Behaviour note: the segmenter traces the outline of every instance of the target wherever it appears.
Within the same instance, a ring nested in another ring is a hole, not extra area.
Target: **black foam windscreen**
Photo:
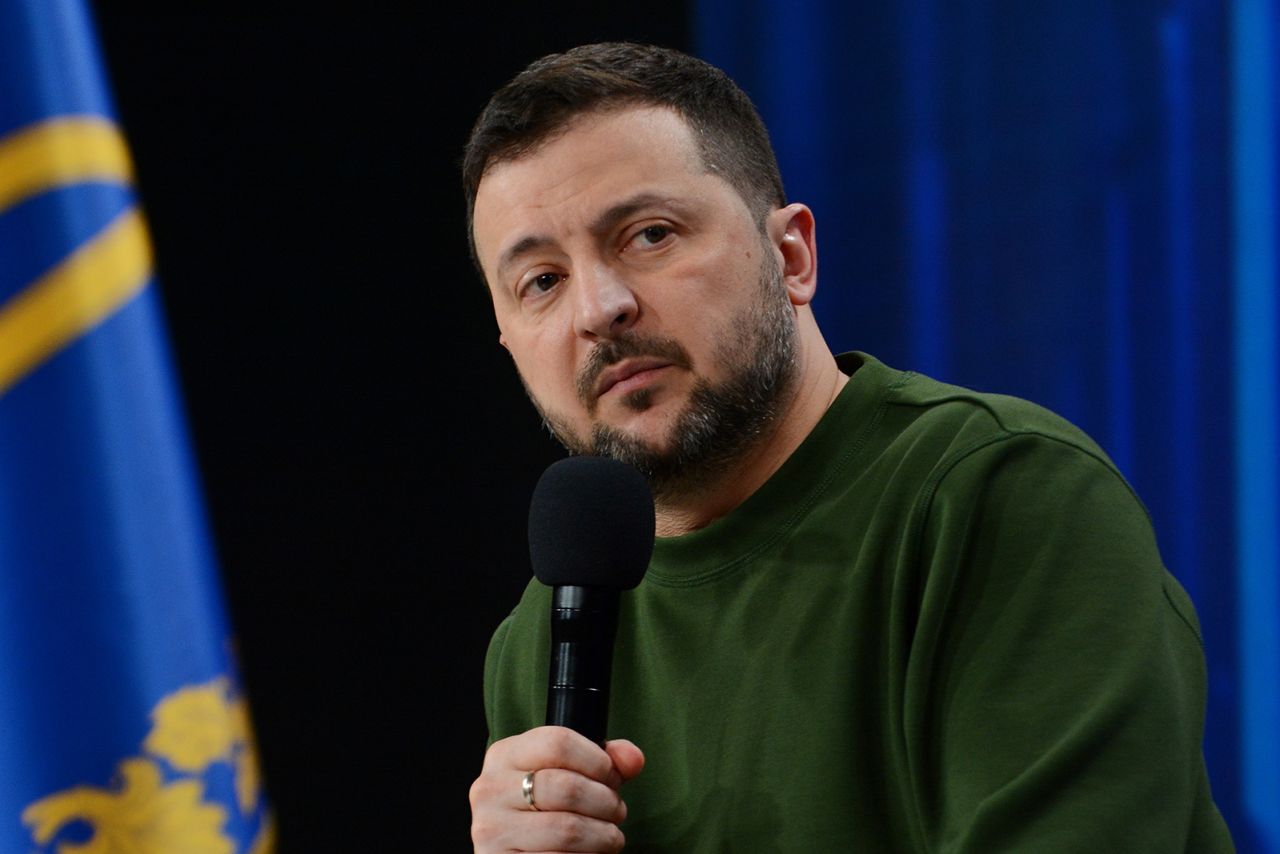
[[[655,513],[651,490],[646,480],[634,467],[606,457],[573,456],[549,465],[537,484],[530,506],[529,529],[530,556],[536,577],[550,587],[566,585],[629,589],[639,584],[647,568],[653,550],[655,534]]]

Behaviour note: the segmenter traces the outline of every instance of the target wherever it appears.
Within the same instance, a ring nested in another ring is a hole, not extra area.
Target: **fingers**
[[[617,790],[623,780],[634,776],[643,765],[643,754],[630,741],[611,742],[606,751],[575,732],[559,727],[543,727],[494,743],[487,752],[482,772],[471,788],[472,836],[477,852],[548,851],[619,852],[625,840],[617,825],[626,817],[626,808]],[[538,810],[531,809],[521,788],[529,771],[533,772],[530,792]],[[615,768],[615,757],[623,764]]]
[[[582,735],[564,727],[544,726],[494,743],[486,754],[485,763],[486,769],[492,762],[498,765],[529,770],[548,768],[561,768],[574,771],[599,782],[608,782],[614,772],[613,761],[605,751]]]
[[[584,852],[618,852],[626,841],[617,824],[625,815],[625,807],[613,789],[571,771],[552,768],[534,772],[533,795],[539,810],[531,810],[520,792],[524,774],[514,771],[499,778],[485,772],[472,786],[472,838],[477,854],[492,852],[542,852],[561,851]]]
[[[477,852],[499,851],[504,852],[596,852],[615,854],[623,850],[625,838],[617,826],[611,823],[589,819],[570,813],[553,812],[549,813],[528,813],[532,818],[526,821],[513,822],[499,838],[493,841],[493,847],[474,839]]]
[[[538,810],[569,812],[617,823],[625,818],[626,808],[617,791],[602,783],[587,778],[576,772],[557,768],[545,768],[534,773],[531,795]]]

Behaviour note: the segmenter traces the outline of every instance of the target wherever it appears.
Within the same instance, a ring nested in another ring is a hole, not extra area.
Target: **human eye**
[[[559,273],[546,271],[531,276],[520,286],[520,294],[524,297],[538,297],[546,294],[553,290],[565,277]]]
[[[662,245],[674,233],[674,229],[669,225],[659,223],[646,226],[638,230],[630,239],[629,246],[635,246],[639,248],[652,248]]]

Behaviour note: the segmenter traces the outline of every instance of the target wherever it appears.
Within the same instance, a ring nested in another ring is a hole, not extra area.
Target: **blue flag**
[[[81,0],[17,0],[0,4],[0,852],[111,851],[199,854],[261,854],[273,848],[273,832],[262,789],[245,698],[236,680],[231,639],[162,322],[147,231],[134,194],[129,154],[114,116],[90,18]]]

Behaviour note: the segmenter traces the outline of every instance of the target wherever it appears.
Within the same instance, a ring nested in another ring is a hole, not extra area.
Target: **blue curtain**
[[[1280,585],[1277,581],[1277,428],[1276,184],[1277,10],[1274,0],[1040,4],[929,0],[871,3],[698,0],[695,27],[698,55],[725,69],[753,96],[771,130],[790,199],[807,202],[817,213],[821,277],[816,310],[833,349],[865,349],[888,363],[973,387],[1026,397],[1058,411],[1098,439],[1135,486],[1151,511],[1167,565],[1193,596],[1202,620],[1211,681],[1205,749],[1215,794],[1242,851],[1280,851]]]

